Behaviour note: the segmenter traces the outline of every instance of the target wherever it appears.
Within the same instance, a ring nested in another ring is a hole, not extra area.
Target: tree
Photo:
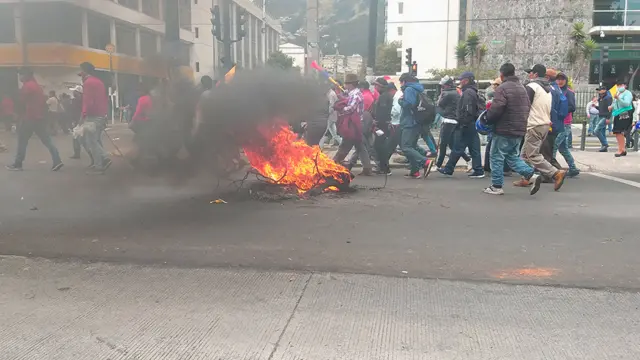
[[[376,65],[373,73],[380,74],[387,74],[392,75],[397,73],[401,71],[401,64],[402,60],[398,53],[398,49],[401,48],[401,43],[397,41],[387,43],[378,45],[377,49],[376,58]]]
[[[456,45],[455,52],[459,67],[468,64],[472,70],[479,71],[488,52],[488,47],[484,44],[480,44],[480,37],[478,33],[472,30],[467,36],[466,41],[461,41]]]
[[[568,50],[566,60],[571,68],[570,73],[570,77],[576,81],[574,82],[579,82],[582,71],[591,59],[593,52],[598,48],[598,44],[585,33],[585,25],[581,22],[573,23],[569,36],[571,43],[571,48]]]
[[[270,54],[269,58],[267,61],[267,65],[275,68],[279,68],[285,70],[290,70],[293,66],[293,58],[290,57],[278,50]]]
[[[457,44],[457,45],[455,49],[456,57],[458,62],[458,66],[465,65],[466,65],[466,61],[468,54],[468,49],[466,43],[467,42],[462,41]]]
[[[477,60],[478,47],[480,43],[479,35],[474,30],[467,35],[466,44],[468,50],[469,62],[472,67],[473,67]]]

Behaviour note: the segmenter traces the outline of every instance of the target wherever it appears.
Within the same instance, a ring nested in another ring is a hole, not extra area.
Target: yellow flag
[[[609,91],[612,97],[616,97],[615,96],[617,93],[617,87],[615,84]]]
[[[236,70],[236,66],[234,65],[225,75],[224,80],[225,78],[225,84],[227,84],[232,80],[235,75]]]

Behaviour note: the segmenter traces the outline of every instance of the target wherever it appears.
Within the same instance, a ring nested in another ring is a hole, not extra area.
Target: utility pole
[[[369,32],[368,45],[367,68],[367,76],[373,76],[376,59],[377,35],[378,9],[379,0],[370,0],[369,19]]]
[[[318,14],[319,0],[307,0],[307,27],[306,25],[307,33],[307,57],[306,66],[307,74],[311,73],[312,69],[311,66],[312,61],[319,61],[319,33]]]

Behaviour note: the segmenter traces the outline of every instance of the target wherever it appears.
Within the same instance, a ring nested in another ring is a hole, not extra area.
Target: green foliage
[[[460,65],[461,64],[466,64],[466,60],[469,53],[468,48],[466,42],[462,41],[457,44],[457,45],[455,49],[456,57]]]
[[[581,22],[573,23],[569,36],[572,44],[571,48],[567,52],[566,59],[567,63],[571,66],[570,77],[575,79],[577,83],[580,79],[580,74],[584,67],[590,60],[594,51],[598,48],[598,44],[585,32],[585,25]]]
[[[288,70],[293,68],[293,58],[290,57],[278,50],[270,54],[269,58],[267,61],[267,65],[275,68],[279,68],[284,70]]]
[[[397,41],[378,45],[377,49],[376,58],[376,65],[373,73],[380,74],[387,74],[392,75],[397,73],[401,71],[401,66],[402,60],[398,53],[397,49],[401,48],[401,43]]]
[[[452,77],[456,77],[460,75],[466,71],[470,71],[474,72],[476,80],[492,80],[499,76],[498,70],[482,70],[474,69],[468,66],[464,66],[466,67],[462,67],[451,69],[429,69],[428,72],[432,76],[427,80],[439,80],[446,75]]]

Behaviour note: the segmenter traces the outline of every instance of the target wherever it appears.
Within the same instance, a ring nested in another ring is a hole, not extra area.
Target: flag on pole
[[[235,65],[226,73],[224,78],[225,84],[227,84],[232,80],[235,75],[236,69],[236,65]]]

